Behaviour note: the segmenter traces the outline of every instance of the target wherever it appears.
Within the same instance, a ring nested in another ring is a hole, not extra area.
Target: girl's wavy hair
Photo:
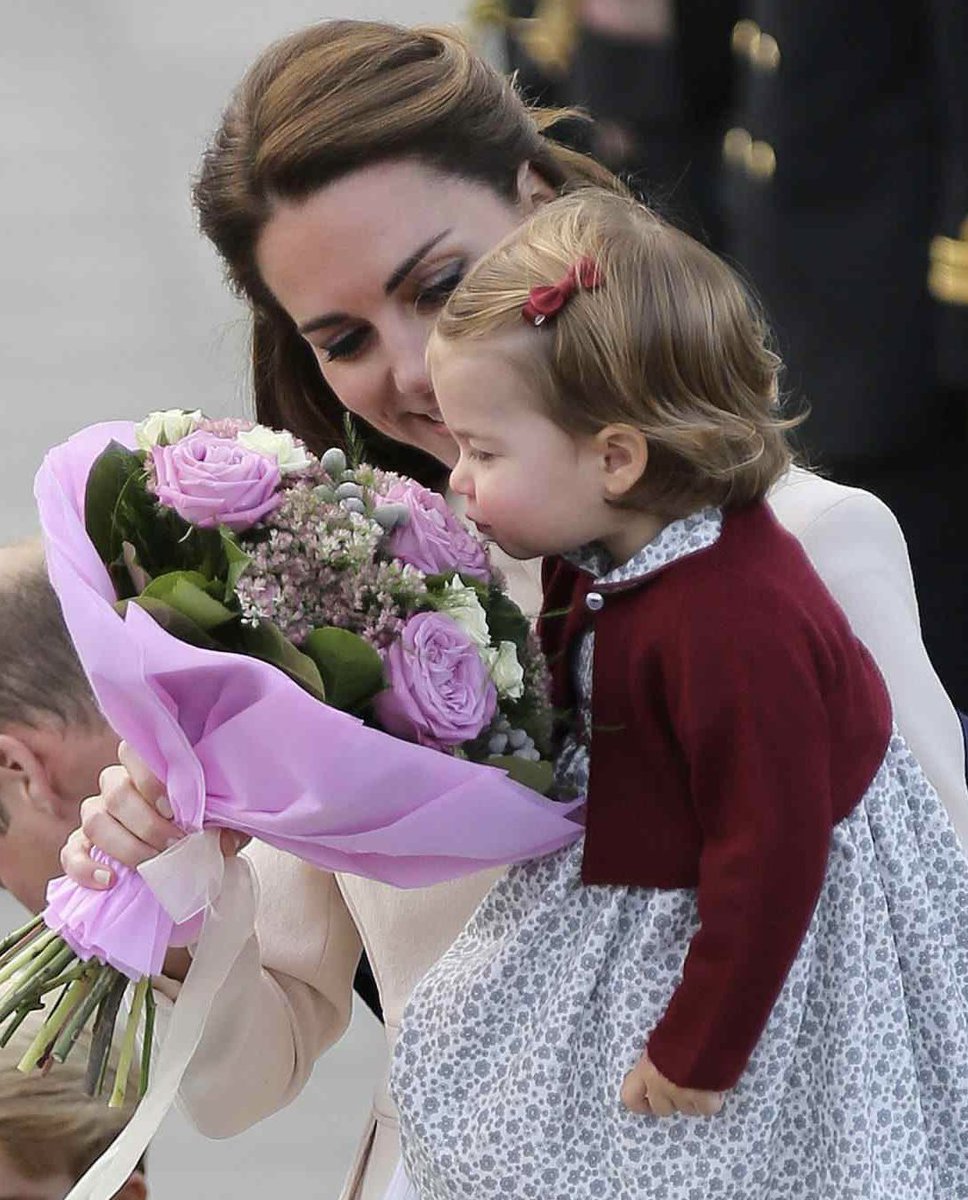
[[[630,425],[644,433],[649,447],[648,467],[624,504],[673,518],[707,505],[738,506],[763,497],[793,459],[785,434],[801,421],[780,412],[778,383],[781,361],[770,347],[766,322],[748,289],[718,256],[632,199],[589,187],[550,202],[477,264],[450,297],[436,325],[435,337],[449,343],[510,331],[524,331],[511,344],[511,357],[535,384],[554,423],[577,435],[594,433],[615,422]],[[521,314],[532,287],[557,284],[571,267],[586,255],[595,260],[602,285],[578,291],[554,317],[531,329]]]
[[[587,182],[622,189],[620,182],[594,161],[549,139],[544,133],[567,113],[529,108],[511,82],[480,58],[455,31],[338,19],[309,27],[269,47],[248,71],[231,100],[204,156],[192,194],[201,229],[221,255],[231,288],[250,305],[253,319],[252,375],[258,419],[293,431],[317,451],[342,441],[342,408],[321,374],[315,356],[264,285],[254,259],[258,240],[278,201],[298,201],[352,171],[388,160],[411,159],[453,176],[488,186],[503,198],[515,199],[517,171],[527,161],[556,190]],[[371,447],[384,466],[412,467],[389,440],[375,435]]]

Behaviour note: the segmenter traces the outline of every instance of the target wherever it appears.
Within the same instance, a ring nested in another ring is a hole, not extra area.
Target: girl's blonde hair
[[[633,426],[644,434],[650,447],[647,469],[625,503],[673,518],[709,504],[737,506],[761,498],[788,466],[792,456],[784,433],[799,422],[782,416],[778,406],[779,357],[769,348],[767,328],[756,303],[730,268],[716,255],[633,199],[588,187],[551,202],[476,265],[447,302],[436,327],[436,336],[450,343],[518,329],[527,331],[525,342],[535,353],[521,355],[521,366],[535,382],[553,422],[575,434],[590,434],[616,422]],[[541,326],[530,330],[521,313],[533,287],[557,284],[585,256],[595,261],[601,280],[600,287],[580,290]]]

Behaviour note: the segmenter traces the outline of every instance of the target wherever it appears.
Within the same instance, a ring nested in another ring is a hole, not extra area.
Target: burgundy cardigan
[[[718,542],[636,580],[596,588],[590,576],[560,559],[546,560],[541,638],[552,669],[554,705],[575,707],[570,665],[576,638],[593,621],[595,633],[589,790],[582,876],[584,883],[698,889],[699,928],[690,944],[680,984],[648,1042],[649,1055],[662,1073],[679,1085],[720,1091],[735,1085],[753,1051],[804,937],[823,882],[832,828],[855,808],[882,763],[892,728],[890,701],[878,670],[796,541],[780,527],[764,503],[726,513]]]

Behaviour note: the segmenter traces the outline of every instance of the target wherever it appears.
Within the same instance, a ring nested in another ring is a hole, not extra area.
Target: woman
[[[230,283],[250,304],[254,320],[253,363],[259,418],[289,427],[318,450],[337,440],[342,406],[364,419],[388,440],[418,449],[449,468],[457,450],[441,423],[424,364],[424,349],[437,309],[469,265],[538,205],[569,185],[590,181],[620,188],[601,168],[543,138],[548,116],[529,112],[506,82],[451,35],[365,23],[333,21],[297,34],[268,50],[245,77],[207,153],[194,194],[203,230],[221,251]],[[236,1133],[287,1103],[302,1087],[317,1057],[342,1034],[348,1021],[354,968],[364,946],[378,982],[391,1043],[411,987],[453,940],[491,882],[493,874],[408,893],[358,878],[325,874],[260,845],[249,849],[263,888],[257,932],[219,996],[183,1088],[184,1103],[202,1131],[215,1137]],[[890,513],[873,498],[796,471],[772,497],[777,516],[796,534],[886,675],[900,726],[968,840],[968,806],[958,721],[924,654],[904,542]],[[64,850],[64,867],[80,883],[93,885],[92,842],[132,866],[155,854],[178,832],[153,806],[167,807],[156,786],[132,763],[134,786],[120,767],[105,775],[101,796],[86,802],[84,824]],[[342,1200],[377,1200],[384,1195],[398,1157],[395,1116],[383,1089]],[[165,991],[174,996],[180,964],[173,960]],[[535,574],[516,579],[519,600],[528,583],[536,599]]]

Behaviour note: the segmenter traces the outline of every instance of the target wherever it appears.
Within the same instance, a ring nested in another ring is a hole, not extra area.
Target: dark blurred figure
[[[534,102],[555,107],[578,107],[593,116],[593,122],[563,122],[555,127],[555,136],[604,162],[669,219],[715,247],[721,243],[720,182],[720,144],[730,106],[733,65],[729,50],[730,30],[735,19],[734,0],[481,0],[472,9],[477,22],[503,27],[507,62],[524,94]]]
[[[612,169],[627,176],[635,189],[668,218],[717,249],[722,241],[722,216],[720,210],[720,144],[732,97],[733,74],[728,47],[736,0],[581,0],[576,5],[576,37],[564,91],[567,102],[586,108],[596,118],[591,149]]]
[[[813,0],[755,0],[737,13],[731,41],[737,70],[737,106],[725,140],[727,249],[745,268],[763,298],[789,368],[785,386],[812,406],[801,436],[811,463],[836,479],[874,491],[895,511],[909,542],[927,648],[952,697],[962,709],[968,708],[968,539],[961,524],[968,486],[968,7],[966,0]]]

